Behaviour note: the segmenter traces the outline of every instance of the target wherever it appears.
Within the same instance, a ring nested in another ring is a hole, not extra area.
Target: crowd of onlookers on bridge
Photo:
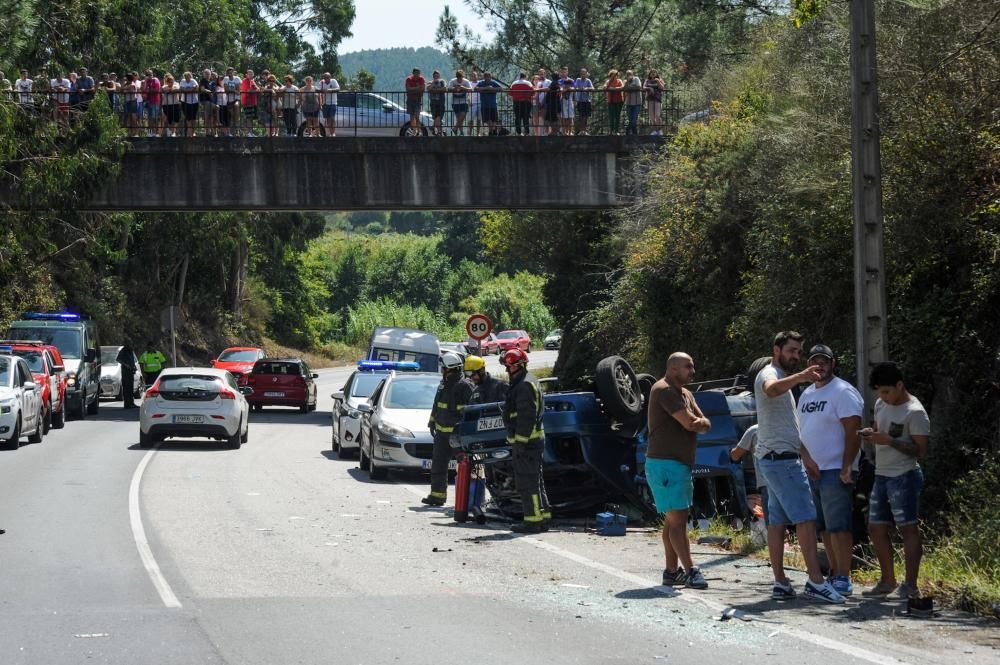
[[[291,74],[280,76],[265,69],[259,76],[251,69],[241,74],[228,67],[223,74],[205,68],[200,74],[186,71],[178,77],[166,71],[161,79],[155,71],[100,74],[96,80],[84,67],[77,72],[42,71],[33,78],[25,68],[13,82],[0,71],[0,98],[34,112],[46,113],[62,127],[69,126],[100,92],[108,95],[111,107],[131,136],[228,136],[277,135],[336,136],[339,82],[327,72],[317,79],[307,75],[299,84]],[[645,110],[641,131],[662,136],[665,83],[656,70],[649,70],[644,80],[630,69],[623,74],[614,68],[597,85],[586,68],[573,77],[564,65],[556,75],[539,68],[530,78],[523,72],[510,84],[499,81],[487,72],[457,70],[449,81],[436,70],[428,81],[417,67],[404,81],[405,108],[412,134],[457,135],[587,135],[592,131],[595,102],[600,99],[603,111],[601,133],[639,135],[641,114]]]

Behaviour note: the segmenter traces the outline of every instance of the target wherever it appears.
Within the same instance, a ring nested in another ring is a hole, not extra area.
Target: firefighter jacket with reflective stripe
[[[471,401],[474,404],[484,404],[502,402],[506,400],[508,388],[508,384],[492,376],[488,373],[485,373],[483,378],[475,388]]]
[[[525,370],[511,380],[503,410],[503,416],[507,429],[507,441],[514,444],[538,440],[544,440],[543,417],[544,413],[544,402],[543,395],[536,378]]]
[[[451,372],[443,379],[437,390],[431,413],[431,421],[438,432],[449,433],[453,431],[462,418],[462,412],[471,399],[474,388],[470,381],[465,380],[459,372]]]
[[[161,352],[157,351],[152,352],[146,351],[138,358],[142,370],[146,372],[157,372],[161,370],[166,360],[166,358]]]

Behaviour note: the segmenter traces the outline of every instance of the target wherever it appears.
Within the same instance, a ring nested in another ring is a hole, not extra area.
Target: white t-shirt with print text
[[[842,469],[845,444],[845,432],[841,419],[852,417],[862,418],[864,407],[863,398],[854,386],[839,377],[834,377],[828,384],[819,389],[814,383],[801,393],[797,407],[800,439],[821,470],[838,470]],[[857,455],[852,465],[854,469],[859,468]]]

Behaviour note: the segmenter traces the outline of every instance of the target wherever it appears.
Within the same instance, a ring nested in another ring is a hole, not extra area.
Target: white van
[[[413,329],[389,327],[379,327],[374,329],[370,342],[367,356],[367,360],[398,361],[407,361],[419,363],[420,371],[435,372],[440,371],[440,348],[437,336],[429,332]]]

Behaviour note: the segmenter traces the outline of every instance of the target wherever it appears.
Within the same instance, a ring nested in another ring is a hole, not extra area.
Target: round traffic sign
[[[478,313],[469,317],[466,323],[466,330],[470,338],[477,340],[482,340],[489,336],[493,329],[493,324],[489,317],[484,314]]]

